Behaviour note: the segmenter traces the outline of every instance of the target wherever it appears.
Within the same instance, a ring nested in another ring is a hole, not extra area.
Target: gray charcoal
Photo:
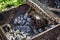
[[[46,26],[45,28],[46,30],[52,27],[49,26]]]
[[[18,16],[18,20],[19,19],[22,17]]]
[[[17,22],[17,18],[15,18],[14,23],[15,25]]]
[[[31,34],[34,33],[32,34],[37,34],[38,32],[37,31],[34,27],[32,23],[33,23],[33,21],[29,16],[25,15],[21,15],[17,17],[16,17],[14,22],[15,22],[16,26],[15,26],[11,29],[22,31],[20,32],[24,32],[24,34],[28,33]],[[33,31],[31,31],[31,26],[32,28]],[[16,24],[17,22],[19,25]],[[13,23],[13,25],[14,25],[14,24]],[[31,32],[32,32],[33,33],[31,33]]]
[[[27,19],[27,15],[24,15],[24,19]]]
[[[31,31],[31,30],[29,26],[28,27],[27,25],[26,30],[27,33]]]
[[[39,32],[43,32],[43,28],[42,30],[40,27]]]
[[[39,0],[40,2],[47,6],[49,6],[53,8],[60,8],[60,0]]]
[[[19,19],[18,24],[21,24],[21,20],[20,21]]]
[[[38,34],[38,32],[35,28],[34,26],[33,30],[34,34]],[[32,25],[32,27],[33,27],[33,26]]]
[[[25,23],[27,21],[24,20],[21,22]]]
[[[26,25],[30,24],[28,23],[30,22],[26,22]]]
[[[31,22],[31,18],[27,18],[27,21],[30,22]]]
[[[23,20],[22,16],[21,18],[21,22]]]

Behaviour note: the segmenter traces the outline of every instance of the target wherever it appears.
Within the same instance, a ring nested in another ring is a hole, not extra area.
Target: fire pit
[[[52,12],[48,10],[51,14],[48,14],[48,11],[46,15],[46,12],[45,11],[41,11],[42,9],[41,7],[38,11],[39,6],[38,8],[37,7],[35,8],[36,5],[33,4],[32,5],[34,5],[34,7],[31,6],[31,3],[30,3],[31,1],[26,3],[26,4],[24,4],[16,8],[14,8],[8,11],[6,11],[1,13],[2,18],[0,18],[0,19],[2,19],[2,20],[0,21],[1,26],[0,29],[2,30],[2,33],[1,34],[3,33],[5,38],[6,37],[7,40],[20,40],[21,39],[21,40],[39,40],[40,38],[41,40],[48,40],[49,39],[50,40],[51,36],[50,36],[51,34],[50,33],[53,33],[52,35],[54,35],[54,33],[56,34],[59,34],[55,32],[56,30],[59,31],[59,29],[58,29],[60,25],[59,25],[59,23],[54,19],[56,16],[58,18],[55,14],[54,15],[52,15],[52,17],[50,18],[50,16],[52,14]],[[52,37],[52,39],[51,40],[56,40],[56,39],[54,39],[55,37]],[[44,37],[46,36],[47,38]],[[3,36],[1,35],[1,37]],[[50,36],[49,38],[48,36]],[[47,11],[47,9],[46,10]],[[55,30],[55,29],[57,29]],[[33,3],[33,2],[32,2]],[[30,4],[29,4],[30,3]],[[36,3],[37,4],[37,3]],[[36,9],[37,8],[37,9]],[[40,9],[41,9],[41,10]],[[45,9],[44,10],[45,10]],[[2,19],[3,18],[3,19]],[[55,31],[54,30],[55,30]],[[51,32],[50,31],[51,31]],[[54,31],[54,32],[53,32]],[[49,33],[49,34],[48,33]],[[45,35],[44,35],[45,34]],[[50,34],[50,35],[49,34]],[[57,37],[56,38],[57,38]],[[3,40],[4,40],[4,39]]]

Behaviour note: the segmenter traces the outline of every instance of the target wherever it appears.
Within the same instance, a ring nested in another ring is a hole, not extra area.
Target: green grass
[[[0,0],[0,12],[4,10],[5,8],[9,8],[21,5],[23,4],[23,0]]]

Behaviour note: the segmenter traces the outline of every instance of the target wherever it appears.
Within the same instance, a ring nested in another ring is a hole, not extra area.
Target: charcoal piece
[[[46,30],[52,27],[49,25],[48,24],[45,28]]]
[[[27,19],[28,16],[26,15],[24,15],[24,19]]]
[[[43,28],[42,30],[40,27],[39,32],[43,32]]]
[[[16,31],[17,30],[21,31],[19,32],[24,32],[24,34],[28,33],[30,35],[37,34],[38,33],[36,29],[34,29],[33,23],[33,19],[29,16],[25,14],[26,15],[20,15],[16,17],[14,21],[15,21],[17,22],[13,23],[12,28],[12,29]],[[16,26],[13,27],[14,24]],[[18,22],[19,25],[17,25]],[[31,27],[32,27],[32,28],[31,29]]]
[[[15,18],[14,23],[15,25],[17,22],[17,18]]]

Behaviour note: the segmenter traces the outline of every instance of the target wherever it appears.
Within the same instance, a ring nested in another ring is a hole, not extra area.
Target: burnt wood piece
[[[30,10],[32,11],[28,14],[31,15],[34,20],[34,24],[37,31],[41,28],[45,31],[45,26],[49,25],[48,24],[48,20],[42,17],[41,15],[37,14],[37,12],[33,10]]]
[[[28,0],[27,3],[29,5],[37,11],[40,15],[44,15],[43,18],[44,16],[48,19],[46,20],[50,20],[51,23],[54,23],[54,21],[57,21],[57,18],[60,18],[52,12],[45,7],[47,6],[43,6],[45,5],[41,3],[37,0]],[[42,11],[44,13],[39,13]]]

